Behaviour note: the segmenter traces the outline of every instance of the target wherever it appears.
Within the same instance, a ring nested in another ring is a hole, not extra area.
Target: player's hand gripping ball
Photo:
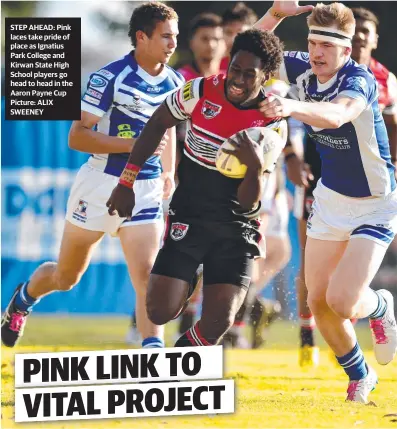
[[[284,140],[280,136],[277,132],[269,128],[263,127],[253,127],[239,132],[227,139],[220,147],[217,153],[216,160],[216,166],[219,172],[228,177],[238,179],[244,178],[247,170],[247,166],[239,161],[239,159],[234,155],[225,153],[222,149],[233,151],[234,147],[230,142],[231,139],[235,144],[238,142],[237,135],[244,131],[248,134],[249,138],[261,145],[263,152],[263,171],[272,171],[277,160],[285,144]]]

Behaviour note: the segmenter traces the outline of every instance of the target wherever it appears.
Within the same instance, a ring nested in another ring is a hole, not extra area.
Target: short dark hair
[[[212,28],[221,27],[222,25],[222,19],[219,15],[212,13],[202,13],[193,18],[194,19],[190,22],[189,29],[189,40],[193,37],[198,29],[206,27]]]
[[[143,4],[139,7],[135,8],[130,19],[128,36],[130,37],[132,45],[136,46],[137,41],[136,36],[136,31],[142,31],[149,37],[151,37],[158,22],[164,22],[167,20],[174,19],[178,20],[178,16],[174,9],[158,1]]]
[[[269,31],[264,31],[256,29],[250,29],[238,34],[235,39],[231,51],[231,59],[239,51],[246,51],[251,53],[258,57],[262,60],[264,72],[273,75],[279,68],[282,62],[284,46],[278,37]]]
[[[234,7],[225,11],[222,16],[223,26],[231,22],[238,21],[244,24],[252,26],[258,19],[258,17],[254,11],[242,2],[237,2]]]
[[[367,9],[362,7],[357,7],[359,8],[351,8],[352,11],[355,19],[357,20],[359,19],[372,22],[375,24],[376,28],[379,26],[379,20],[375,14],[371,11]]]

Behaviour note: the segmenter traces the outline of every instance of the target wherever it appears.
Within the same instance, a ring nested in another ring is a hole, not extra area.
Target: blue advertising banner
[[[69,149],[67,140],[71,121],[7,121],[4,117],[4,111],[2,102],[2,182],[1,186],[2,220],[1,240],[2,246],[2,309],[3,311],[17,284],[26,281],[39,264],[46,261],[56,261],[63,230],[66,205],[70,189],[79,168],[88,159],[88,155]],[[118,239],[105,236],[93,255],[92,263],[78,285],[70,292],[57,292],[46,297],[34,309],[38,312],[117,313],[131,313],[134,306],[135,297]],[[295,303],[294,280],[297,269],[299,256],[295,220],[290,223],[291,242],[293,249],[291,262],[285,271],[289,311],[294,313]],[[269,287],[264,291],[264,296],[274,296],[273,288]]]

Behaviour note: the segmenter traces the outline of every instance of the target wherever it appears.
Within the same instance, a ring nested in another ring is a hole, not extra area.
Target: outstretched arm
[[[309,5],[305,6],[299,6],[299,1],[280,0],[282,1],[274,1],[272,6],[261,19],[255,23],[254,28],[262,30],[274,31],[276,27],[280,24],[283,19],[290,16],[296,16],[313,10],[314,6]]]
[[[110,215],[114,215],[116,210],[120,217],[130,217],[135,204],[135,196],[133,190],[133,186],[140,169],[149,157],[154,154],[162,139],[166,131],[180,122],[172,116],[164,102],[155,112],[149,120],[136,142],[130,154],[127,164],[120,177],[118,184],[112,193],[107,203],[108,211]]]
[[[260,111],[267,117],[292,117],[313,127],[325,129],[334,129],[338,128],[344,124],[352,121],[358,117],[366,107],[365,99],[361,98],[356,99],[345,96],[340,96],[330,102],[319,102],[315,103],[292,100],[273,95],[260,103]]]

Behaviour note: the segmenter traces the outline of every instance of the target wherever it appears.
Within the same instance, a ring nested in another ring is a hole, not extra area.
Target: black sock
[[[311,328],[307,328],[301,327],[300,329],[301,347],[305,346],[306,345],[313,347],[314,346],[314,342],[313,329]]]

